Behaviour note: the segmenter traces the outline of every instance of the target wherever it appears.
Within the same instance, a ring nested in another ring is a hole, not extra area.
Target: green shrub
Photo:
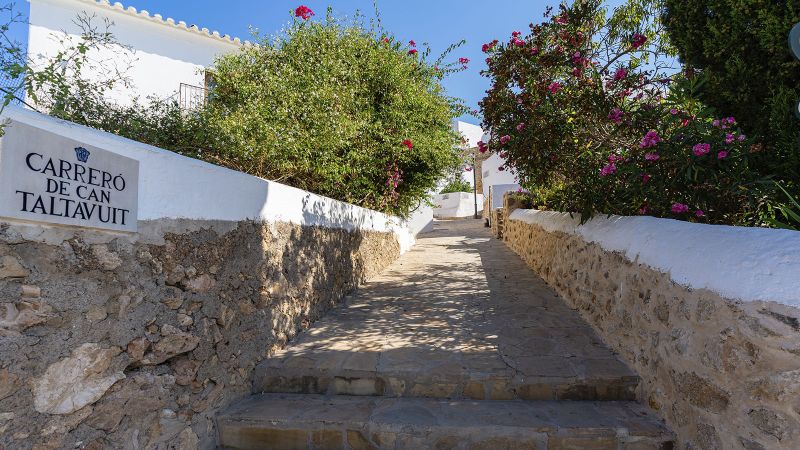
[[[416,50],[416,44],[404,44],[383,33],[365,27],[359,19],[348,25],[333,17],[329,11],[324,22],[296,20],[284,33],[272,39],[261,39],[258,46],[249,46],[239,53],[218,58],[214,68],[215,87],[205,117],[210,132],[217,140],[213,147],[221,159],[248,172],[352,203],[401,215],[416,206],[457,161],[458,136],[451,130],[450,120],[465,111],[459,104],[445,96],[439,81],[444,73],[462,69],[458,64],[444,65],[440,59],[429,65]]]
[[[441,189],[440,194],[460,192],[473,192],[473,188],[470,184],[459,177],[450,181]]]
[[[793,113],[800,98],[800,63],[790,51],[787,41],[789,31],[800,19],[800,0],[771,1],[755,0],[706,0],[700,1],[664,0],[664,18],[669,38],[676,48],[683,63],[703,74],[708,81],[697,94],[703,102],[726,115],[734,116],[741,124],[744,130],[765,144],[765,150],[752,162],[761,172],[770,173],[792,185],[796,193],[800,193],[800,148],[798,144],[800,122]]]

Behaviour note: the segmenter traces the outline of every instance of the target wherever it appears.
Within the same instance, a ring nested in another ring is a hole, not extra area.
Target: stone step
[[[579,357],[533,355],[526,357],[488,352],[463,353],[441,350],[425,350],[411,347],[392,351],[351,353],[326,349],[306,350],[290,349],[279,356],[267,360],[257,367],[254,379],[253,393],[282,393],[436,398],[486,400],[583,400],[624,401],[635,400],[639,377],[613,355],[595,359]]]
[[[615,449],[673,449],[674,436],[663,424],[635,402],[483,401],[458,401],[437,399],[279,394],[254,395],[234,405],[217,417],[220,449],[430,449],[564,449],[568,448]]]

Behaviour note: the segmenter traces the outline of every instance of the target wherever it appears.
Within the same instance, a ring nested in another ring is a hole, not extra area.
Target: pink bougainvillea
[[[612,162],[604,166],[600,171],[600,175],[604,177],[608,176],[615,173],[617,170],[616,164]]]
[[[645,153],[644,157],[646,161],[656,161],[660,159],[660,155],[658,153],[650,152],[649,153]]]
[[[608,119],[615,123],[619,123],[621,122],[624,115],[624,113],[621,109],[617,108],[613,108],[611,112],[608,115]]]
[[[708,154],[710,151],[710,144],[704,143],[698,143],[693,146],[692,150],[694,155],[699,157]]]
[[[639,33],[635,33],[632,38],[631,46],[633,49],[637,49],[646,43],[647,39],[646,36],[643,35]]]
[[[410,150],[413,148],[413,144],[411,140],[409,139],[404,139],[402,142],[402,144]]]
[[[295,9],[295,16],[300,18],[304,20],[307,20],[314,16],[314,12],[308,7],[304,5],[301,5]]]
[[[652,130],[647,132],[640,142],[640,148],[648,148],[656,146],[661,140],[661,139],[657,132]]]
[[[688,205],[681,203],[675,202],[677,203],[673,203],[671,207],[671,211],[676,214],[682,214],[688,212],[689,208]]]

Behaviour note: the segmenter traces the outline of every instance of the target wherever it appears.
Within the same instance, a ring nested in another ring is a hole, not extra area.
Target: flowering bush
[[[580,212],[585,221],[595,213],[631,215],[644,214],[715,223],[755,223],[759,174],[751,169],[751,144],[733,117],[715,120],[708,109],[694,98],[702,79],[671,70],[671,47],[662,39],[657,10],[634,15],[653,3],[632,1],[607,15],[599,0],[590,0],[561,6],[555,13],[547,11],[545,22],[532,26],[527,36],[515,31],[505,43],[494,41],[484,46],[492,86],[481,103],[485,126],[493,131],[489,149],[501,153],[526,189],[532,193],[536,207]]]

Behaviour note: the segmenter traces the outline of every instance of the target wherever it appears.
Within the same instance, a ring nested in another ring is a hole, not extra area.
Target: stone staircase
[[[259,366],[254,377],[253,396],[228,408],[217,419],[219,446],[225,449],[370,449],[374,448],[435,449],[671,449],[675,436],[634,398],[639,378],[604,345],[588,324],[500,242],[492,239],[479,221],[455,221],[441,224],[377,279],[372,281],[340,307],[300,335],[291,345]]]

